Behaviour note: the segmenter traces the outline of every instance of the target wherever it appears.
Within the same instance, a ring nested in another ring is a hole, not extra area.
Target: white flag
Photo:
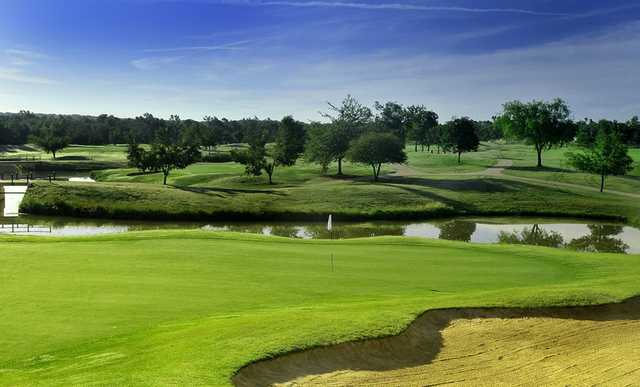
[[[327,229],[329,231],[333,230],[332,229],[332,215],[330,214],[328,218]]]

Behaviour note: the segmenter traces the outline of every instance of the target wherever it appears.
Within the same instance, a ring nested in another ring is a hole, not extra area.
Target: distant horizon
[[[337,103],[349,93],[370,107],[374,101],[395,101],[404,105],[423,104],[446,120],[454,116],[467,116],[479,120],[489,120],[506,101],[563,98],[569,103],[576,121],[586,117],[624,121],[640,113],[640,84],[640,2],[621,0],[570,0],[558,2],[491,0],[433,0],[428,3],[416,0],[309,1],[225,0],[67,0],[63,6],[44,0],[4,0],[0,17],[0,111],[28,110],[45,114],[111,115],[129,119],[146,112],[162,118],[178,113],[184,119],[199,120],[206,115],[238,119],[255,116],[277,119],[289,114],[302,121],[319,121],[328,101]]]

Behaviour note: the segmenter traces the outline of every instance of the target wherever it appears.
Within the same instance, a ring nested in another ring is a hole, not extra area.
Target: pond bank
[[[608,221],[560,218],[502,217],[464,217],[424,220],[351,222],[340,218],[334,218],[333,229],[328,232],[326,222],[292,221],[235,222],[231,221],[192,221],[188,222],[112,220],[54,217],[22,216],[18,218],[0,218],[0,233],[13,234],[32,234],[56,236],[82,236],[124,233],[134,231],[161,230],[184,230],[199,229],[209,231],[225,231],[258,234],[300,239],[344,239],[383,236],[400,236],[450,240],[484,244],[501,243],[535,245],[595,252],[628,253],[640,253],[640,229]]]
[[[338,181],[307,188],[291,187],[236,189],[160,186],[150,184],[96,183],[89,185],[59,182],[51,184],[39,182],[34,185],[22,204],[21,212],[37,215],[68,216],[90,218],[131,219],[177,221],[272,221],[277,220],[324,221],[329,214],[349,221],[434,219],[461,216],[531,216],[564,217],[609,220],[640,224],[640,209],[636,203],[620,199],[616,196],[580,194],[538,186],[522,186],[518,183],[491,179],[445,182],[453,187],[449,190],[419,186],[394,180],[377,184],[364,184],[358,181]],[[430,185],[445,184],[438,182]]]

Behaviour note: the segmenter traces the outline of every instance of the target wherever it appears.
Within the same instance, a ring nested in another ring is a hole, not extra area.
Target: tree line
[[[246,142],[247,135],[258,127],[273,139],[278,126],[278,121],[269,119],[249,118],[234,120],[212,116],[206,116],[200,121],[188,119],[183,121],[177,116],[172,116],[168,119],[159,118],[147,113],[135,118],[121,118],[105,114],[98,116],[38,114],[26,110],[18,113],[0,113],[0,144],[20,145],[33,142],[33,138],[51,134],[64,139],[69,144],[92,145],[126,144],[133,140],[139,143],[152,143],[163,128],[172,127],[178,131],[180,139],[186,142],[203,144],[236,143]]]
[[[586,119],[580,122],[575,122],[570,119],[570,109],[562,99],[558,98],[552,101],[533,101],[526,103],[519,101],[514,101],[504,104],[502,114],[494,118],[496,126],[501,127],[506,137],[518,139],[534,146],[537,154],[537,168],[543,168],[542,155],[543,151],[558,146],[574,143],[580,147],[582,151],[565,153],[569,164],[578,170],[600,176],[600,192],[604,191],[606,178],[611,175],[616,176],[624,175],[633,169],[633,160],[628,153],[628,145],[640,145],[640,124],[637,116],[625,123],[603,120],[596,122]]]
[[[489,121],[475,121],[467,117],[455,118],[440,124],[438,114],[422,105],[404,106],[396,102],[375,103],[371,109],[349,95],[340,104],[328,103],[327,110],[321,114],[327,122],[302,123],[287,115],[281,121],[253,119],[231,121],[208,116],[201,121],[182,120],[176,114],[165,120],[147,114],[131,119],[120,119],[106,114],[96,117],[35,114],[25,111],[15,114],[0,114],[0,143],[12,144],[35,143],[54,156],[69,143],[94,144],[129,143],[129,163],[144,172],[164,172],[165,180],[172,169],[184,167],[200,159],[202,147],[212,150],[216,145],[226,143],[246,143],[248,148],[231,152],[231,159],[244,165],[246,173],[255,176],[266,174],[271,184],[276,168],[294,165],[302,155],[306,161],[319,164],[325,174],[331,164],[335,162],[338,175],[343,175],[343,160],[370,165],[374,181],[378,179],[383,163],[404,163],[407,158],[405,151],[408,144],[417,152],[454,152],[460,164],[462,153],[478,150],[479,142],[500,139],[515,139],[532,145],[537,153],[537,167],[543,168],[543,151],[573,143],[583,148],[583,152],[566,154],[570,164],[580,170],[601,175],[601,191],[608,175],[623,175],[630,170],[633,162],[626,151],[629,145],[640,145],[640,123],[636,116],[626,122],[588,120],[572,121],[569,106],[562,100],[521,102],[513,101],[505,103],[501,113]],[[138,144],[151,144],[147,148]]]

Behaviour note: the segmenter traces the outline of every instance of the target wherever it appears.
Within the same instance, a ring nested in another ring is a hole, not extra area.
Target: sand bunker
[[[590,307],[525,309],[494,308],[435,310],[426,313],[414,321],[406,331],[397,336],[318,348],[252,364],[240,370],[233,381],[236,386],[420,386],[445,384],[466,385],[592,385],[597,384],[616,385],[636,385],[640,383],[640,298],[634,298],[623,303]]]

